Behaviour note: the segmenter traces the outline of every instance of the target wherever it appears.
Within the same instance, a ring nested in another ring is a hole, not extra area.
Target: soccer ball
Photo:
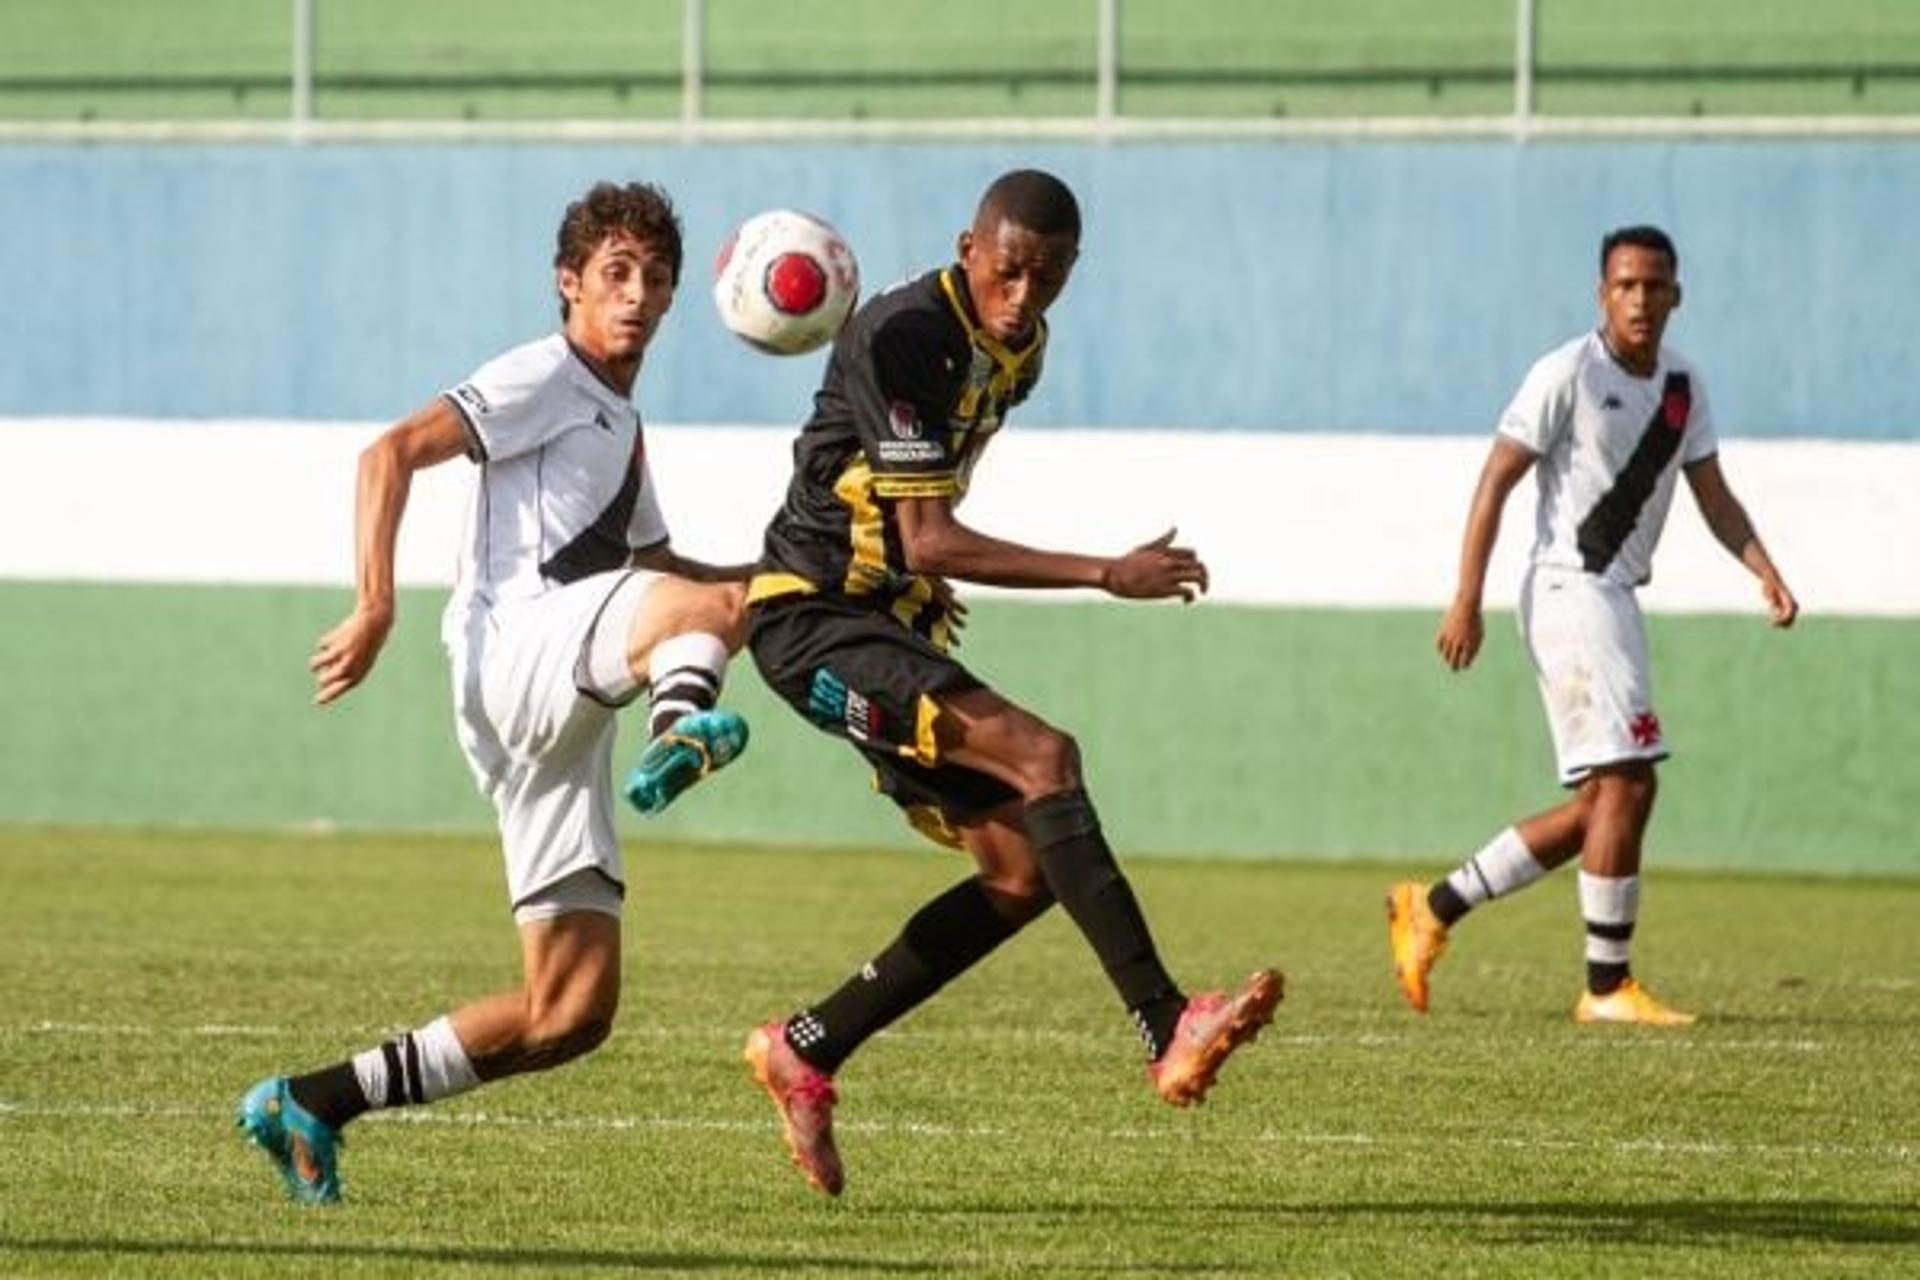
[[[849,314],[859,292],[858,267],[850,246],[833,227],[812,215],[781,209],[761,213],[744,221],[724,242],[715,265],[714,299],[722,321],[730,331],[762,351],[783,356],[810,352],[831,339]]]

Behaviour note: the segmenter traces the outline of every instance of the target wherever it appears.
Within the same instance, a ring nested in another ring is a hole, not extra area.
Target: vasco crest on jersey
[[[1678,372],[1668,375],[1663,391],[1661,411],[1664,424],[1674,431],[1684,431],[1688,423],[1691,407],[1691,386],[1688,374]]]

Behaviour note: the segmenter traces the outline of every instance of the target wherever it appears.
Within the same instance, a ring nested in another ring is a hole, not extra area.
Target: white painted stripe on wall
[[[1287,605],[1440,607],[1451,593],[1464,514],[1489,438],[1033,429],[1014,426],[997,439],[976,473],[963,518],[986,531],[1047,547],[1114,553],[1173,526],[1210,564],[1217,601]],[[36,418],[0,420],[0,578],[348,585],[352,576],[354,457],[380,424]],[[1920,615],[1920,442],[1732,441],[1724,444],[1723,467],[1806,607],[1817,614]],[[788,477],[792,431],[728,426],[649,427],[650,456],[676,546],[702,559],[751,558]],[[1752,578],[1714,544],[1685,494],[1678,496],[1645,598],[1652,610],[1752,612],[1759,606]],[[419,476],[401,537],[400,580],[415,585],[450,582],[471,467],[459,460]],[[1489,605],[1510,605],[1532,531],[1530,482],[1510,503],[1489,586]]]

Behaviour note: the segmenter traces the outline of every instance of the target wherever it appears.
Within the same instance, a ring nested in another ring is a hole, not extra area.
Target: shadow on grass
[[[345,1265],[350,1262],[391,1262],[432,1268],[449,1266],[531,1268],[544,1275],[579,1269],[751,1272],[821,1271],[833,1274],[924,1274],[965,1264],[953,1259],[923,1261],[816,1254],[797,1255],[604,1250],[430,1246],[371,1243],[291,1243],[264,1241],[216,1241],[60,1238],[12,1239],[0,1234],[0,1258],[9,1253],[80,1257],[102,1255],[120,1258],[205,1259],[211,1273],[217,1273],[220,1259],[252,1260],[264,1266],[302,1259]],[[1176,1274],[1189,1271],[1213,1274],[1240,1269],[1197,1260],[1187,1263],[1146,1262],[1136,1265],[1101,1263],[1096,1267],[1081,1267],[1069,1262],[1044,1268],[1045,1274],[1068,1274],[1089,1271],[1098,1274]]]
[[[11,1251],[25,1254],[206,1259],[211,1269],[218,1259],[253,1259],[263,1264],[300,1259],[346,1263],[350,1261],[385,1261],[426,1266],[487,1266],[536,1269],[547,1274],[575,1268],[700,1271],[731,1271],[813,1269],[839,1273],[924,1273],[926,1263],[839,1255],[793,1255],[609,1250],[419,1246],[365,1242],[318,1243],[58,1238],[13,1240],[0,1235],[0,1256]]]
[[[1519,1243],[1579,1243],[1697,1248],[1704,1244],[1746,1241],[1908,1246],[1920,1244],[1920,1208],[1913,1203],[1812,1200],[1781,1202],[1730,1200],[1512,1202],[1452,1200],[1272,1204],[1262,1202],[1212,1203],[1130,1200],[1123,1206],[1105,1202],[975,1203],[903,1212],[927,1216],[1107,1218],[1119,1211],[1167,1222],[1170,1230],[1190,1229],[1209,1219],[1254,1219],[1303,1227],[1346,1224],[1352,1219],[1378,1218],[1386,1222],[1422,1219],[1425,1227],[1454,1222],[1480,1239]]]

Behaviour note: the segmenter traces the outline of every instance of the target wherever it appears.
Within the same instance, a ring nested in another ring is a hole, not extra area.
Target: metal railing
[[[1436,97],[1443,82],[1491,88],[1510,81],[1512,107],[1505,113],[1335,116],[1259,115],[1148,117],[1121,111],[1121,85],[1196,74],[1121,66],[1122,0],[1092,0],[1096,26],[1090,114],[964,116],[936,118],[741,118],[707,113],[708,91],[712,85],[778,85],[778,73],[716,72],[708,63],[707,0],[680,0],[679,66],[676,71],[440,74],[431,78],[364,74],[318,75],[316,61],[316,0],[291,0],[291,63],[288,76],[174,76],[163,82],[169,89],[247,93],[287,92],[290,108],[286,119],[0,120],[0,138],[165,140],[602,139],[713,141],[784,138],[1083,138],[1111,140],[1199,137],[1530,137],[1628,135],[1669,136],[1920,135],[1920,116],[1903,114],[1647,115],[1575,115],[1539,112],[1539,0],[1514,0],[1512,66],[1374,67],[1207,72],[1207,83],[1287,84],[1334,88],[1428,80]],[[678,114],[654,118],[502,119],[331,119],[318,113],[319,91],[389,91],[408,87],[447,90],[634,89],[678,93]],[[1586,83],[1708,76],[1727,81],[1854,77],[1856,95],[1867,70],[1850,66],[1732,64],[1683,67],[1556,66],[1554,77]],[[1084,84],[1089,77],[1082,69],[932,73],[949,85],[985,82]],[[845,79],[895,87],[925,82],[927,72],[841,72]],[[113,88],[120,84],[50,76],[12,79],[8,87]],[[1919,56],[1912,66],[1888,61],[1871,69],[1874,76],[1920,81]]]

